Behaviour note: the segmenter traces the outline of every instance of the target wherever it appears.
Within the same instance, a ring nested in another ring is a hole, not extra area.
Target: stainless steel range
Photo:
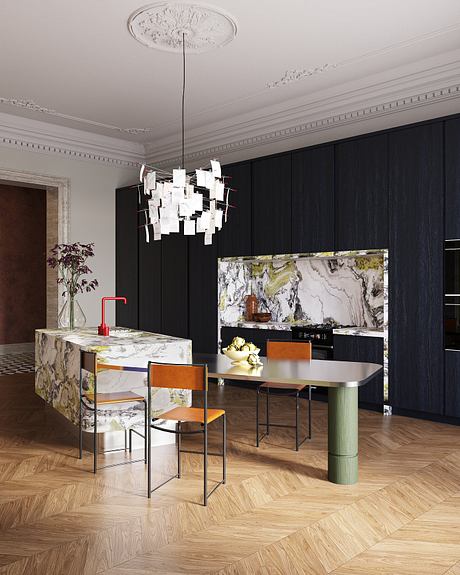
[[[311,341],[312,345],[313,359],[333,359],[333,330],[338,328],[349,327],[337,324],[326,323],[324,324],[314,324],[296,325],[291,327],[292,339],[294,341]]]

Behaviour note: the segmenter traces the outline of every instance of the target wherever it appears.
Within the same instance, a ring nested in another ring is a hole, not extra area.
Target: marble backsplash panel
[[[220,261],[218,279],[220,320],[220,324],[230,324],[241,320],[245,312],[245,296],[252,292],[257,296],[259,303],[259,311],[270,311],[274,322],[305,323],[321,323],[332,321],[340,324],[373,328],[383,328],[386,323],[384,304],[385,268],[384,253],[337,257],[301,257],[294,259],[276,259],[258,258],[248,261],[235,259],[231,261]]]

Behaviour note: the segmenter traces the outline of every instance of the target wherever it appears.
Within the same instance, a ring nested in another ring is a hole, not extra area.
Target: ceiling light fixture
[[[181,232],[185,235],[194,235],[204,232],[204,245],[210,245],[217,230],[221,229],[228,216],[228,209],[234,207],[229,204],[230,187],[226,177],[222,175],[220,163],[217,159],[212,159],[206,168],[201,168],[187,173],[185,167],[185,104],[186,82],[186,45],[196,45],[196,29],[192,29],[183,16],[179,18],[182,28],[173,30],[176,42],[173,48],[177,48],[177,36],[181,34],[182,70],[181,120],[181,164],[172,173],[148,164],[142,164],[140,171],[140,180],[144,185],[143,195],[140,194],[140,210],[144,215],[145,220],[141,227],[145,230],[145,239],[149,243],[152,229],[154,241],[161,240],[162,236]],[[129,25],[130,31],[140,41],[146,45],[145,36],[142,41],[133,31],[142,29],[145,35],[148,30],[146,16],[138,17],[142,13],[138,11],[130,18]],[[185,6],[189,21],[196,26],[197,21],[196,16],[197,5],[171,4],[175,8]],[[150,16],[150,24],[156,24],[155,33],[150,37],[158,37],[158,13],[153,21]],[[202,17],[203,21],[209,26],[209,15],[205,10]],[[237,28],[233,28],[233,38]],[[191,37],[190,43],[187,36]]]

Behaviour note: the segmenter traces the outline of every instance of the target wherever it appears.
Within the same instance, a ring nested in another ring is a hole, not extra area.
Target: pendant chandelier
[[[204,233],[204,245],[211,245],[215,234],[227,220],[228,210],[233,207],[229,203],[230,188],[226,177],[222,175],[220,162],[213,158],[206,167],[189,172],[185,171],[185,128],[186,55],[185,44],[185,33],[182,33],[182,65],[183,71],[182,82],[181,123],[181,166],[171,172],[143,163],[140,170],[140,180],[143,184],[144,194],[148,207],[141,209],[144,204],[140,197],[140,211],[144,213],[145,223],[140,227],[144,228],[146,241],[149,243],[152,231],[154,241],[161,240],[162,236],[182,232],[185,236]]]

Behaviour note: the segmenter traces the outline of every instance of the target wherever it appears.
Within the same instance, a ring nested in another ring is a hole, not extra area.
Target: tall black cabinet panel
[[[445,400],[445,415],[460,418],[460,352],[456,351],[445,351],[445,389],[446,393]]]
[[[383,338],[355,336],[334,335],[334,360],[376,363],[382,365],[384,356],[384,345]],[[376,406],[382,406],[384,401],[384,387],[383,372],[373,378],[364,386],[359,388],[359,401],[368,404],[372,404]]]
[[[116,189],[116,295],[127,297],[127,304],[116,303],[116,325],[123,327],[138,328],[138,193],[137,186]]]
[[[162,269],[162,242],[159,241],[147,243],[145,240],[144,230],[141,229],[139,235],[139,329],[156,333],[162,333],[162,283],[161,279]]]
[[[388,248],[388,164],[387,149],[388,137],[385,133],[336,144],[335,171],[335,241],[337,250]]]
[[[258,255],[291,253],[292,249],[291,238],[291,154],[283,154],[283,155],[260,159],[253,162],[253,172],[252,177],[253,189],[253,254]]]
[[[332,251],[334,247],[334,150],[333,146],[323,146],[325,147],[312,148],[293,153],[292,158],[292,252],[301,252]]]
[[[212,245],[203,245],[203,233],[189,238],[189,336],[193,343],[193,351],[197,353],[216,353],[217,347],[217,309],[218,305],[217,298],[217,250],[215,238]]]
[[[229,178],[226,182],[229,186],[235,190],[230,192],[229,203],[236,207],[228,209],[228,220],[223,226],[222,230],[217,233],[218,251],[219,257],[224,257],[246,255],[252,255],[252,231],[251,170],[251,162],[246,162],[222,167],[223,174]]]
[[[460,239],[460,118],[445,121],[445,167],[446,171],[445,224],[446,239]]]
[[[443,199],[443,125],[439,122],[395,131],[389,135],[390,194],[389,297],[389,368],[390,404],[396,408],[438,414],[442,414],[444,406],[443,294],[443,240],[444,236]]]
[[[188,238],[180,234],[170,234],[172,235],[162,236],[162,272],[161,276],[162,288],[162,333],[178,337],[188,338]]]

